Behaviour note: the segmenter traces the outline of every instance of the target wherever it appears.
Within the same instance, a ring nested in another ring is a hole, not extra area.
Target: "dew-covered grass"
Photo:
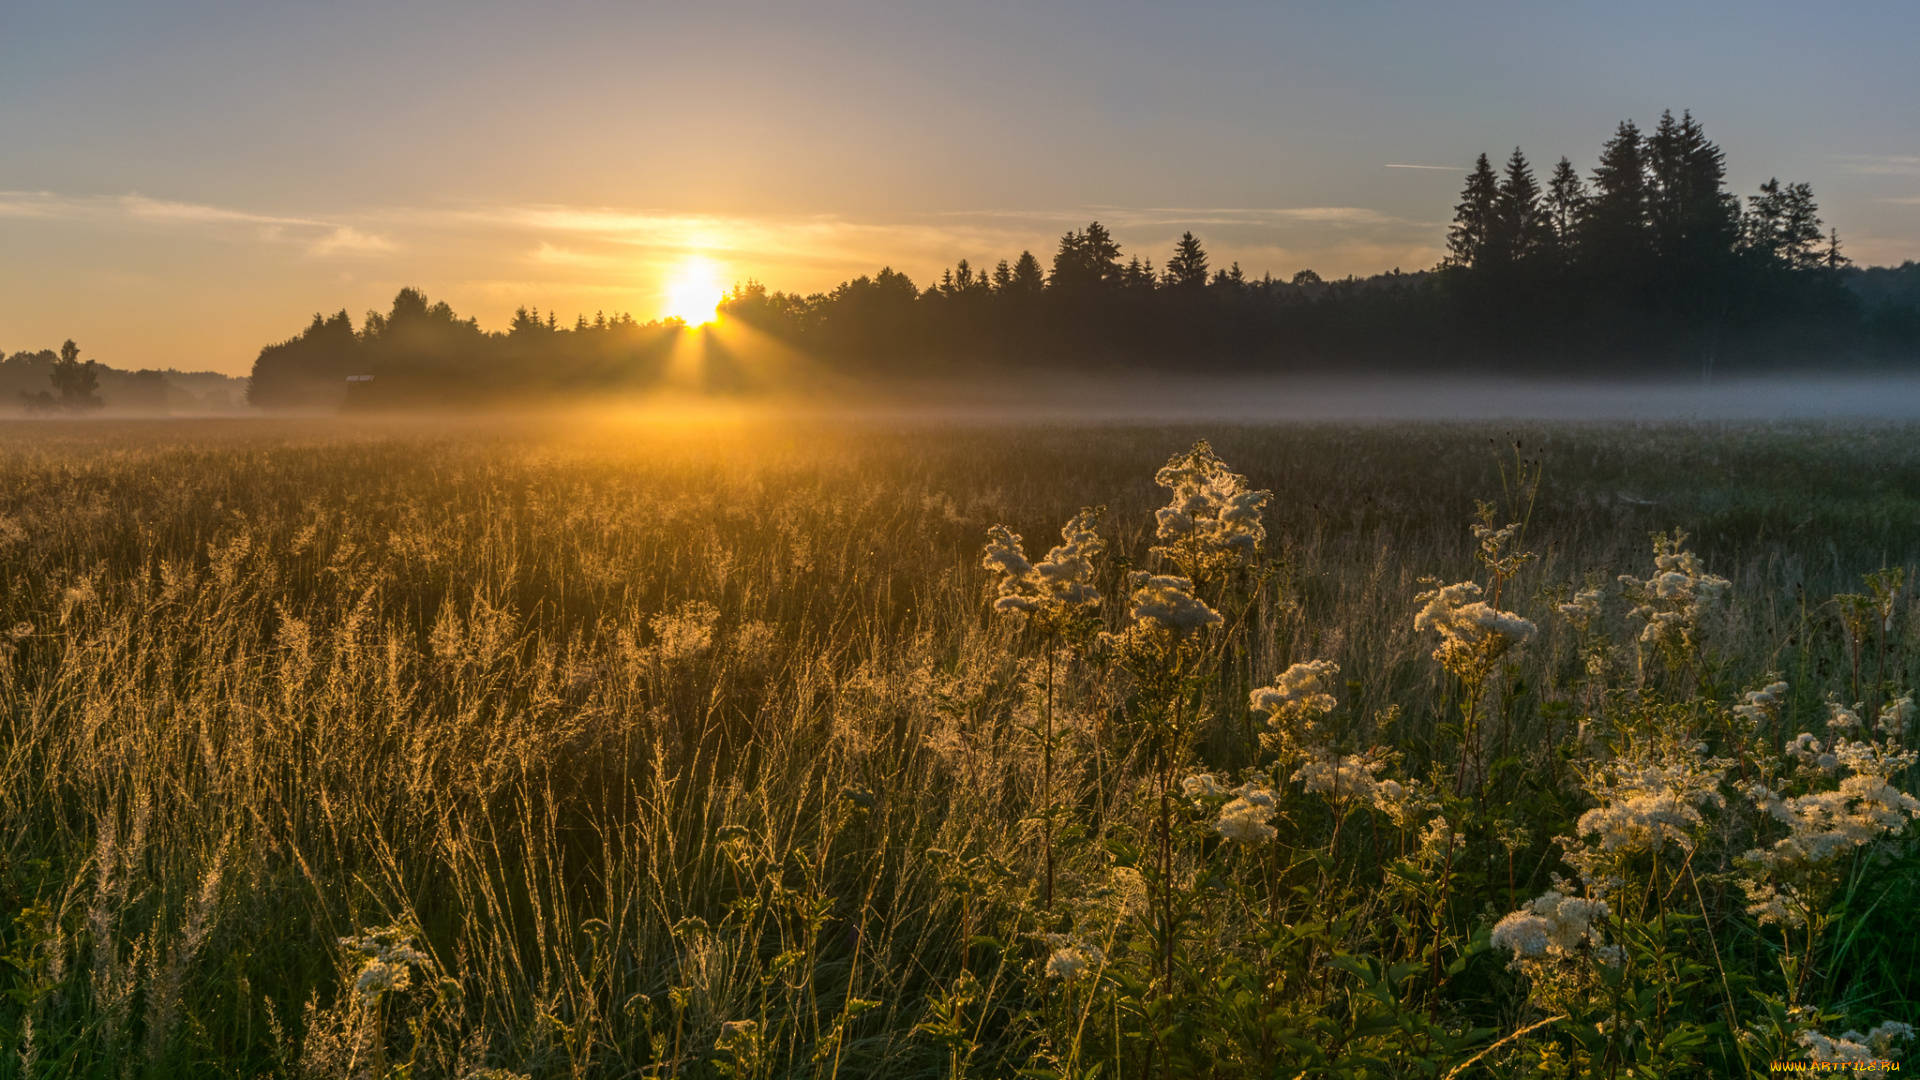
[[[1,1076],[954,1076],[1136,1076],[1737,1075],[1881,1023],[1920,1021],[1920,865],[1908,836],[1884,830],[1798,879],[1814,917],[1789,926],[1748,911],[1767,873],[1740,860],[1789,829],[1742,785],[1818,797],[1853,775],[1783,750],[1803,730],[1831,744],[1829,697],[1873,720],[1920,683],[1920,428],[1894,425],[951,425],[756,418],[697,421],[22,424],[0,429],[0,628],[14,627],[0,675]],[[1202,438],[1267,501],[1261,547],[1192,587],[1222,623],[1130,640],[1129,571],[1175,572],[1155,547],[1156,470]],[[993,611],[997,577],[981,564],[989,527],[1004,523],[1038,561],[1068,518],[1093,505],[1106,546],[1089,579],[1105,602],[1045,620]],[[1715,776],[1660,849],[1613,851],[1580,883],[1579,820],[1654,788],[1617,772],[1681,766]],[[1538,632],[1480,672],[1435,662],[1436,631],[1414,629],[1422,593],[1469,579]],[[1656,578],[1651,534],[1677,529],[1729,599],[1694,615],[1685,647],[1647,643],[1622,575]],[[1492,929],[1547,891],[1607,899],[1608,914],[1565,950],[1523,957]],[[1290,730],[1247,708],[1250,692],[1313,660],[1332,661],[1334,706]],[[1427,803],[1363,802],[1294,768],[1347,762]],[[1533,559],[1492,571],[1471,532],[1481,501]],[[1272,840],[1215,826],[1247,783],[1270,792]],[[1601,613],[1584,633],[1559,608],[1596,589]],[[1788,684],[1757,720],[1735,709],[1775,680]],[[1879,596],[1861,577],[1902,567],[1908,584]],[[1221,795],[1180,786],[1204,771]]]

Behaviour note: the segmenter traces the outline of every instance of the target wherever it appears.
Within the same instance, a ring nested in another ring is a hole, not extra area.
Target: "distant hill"
[[[124,370],[97,363],[93,366],[102,407],[91,415],[126,416],[229,415],[248,412],[246,394],[248,379],[209,371],[184,372],[173,369]],[[18,351],[0,358],[0,416],[26,415],[31,397],[49,393],[58,355],[53,349]]]

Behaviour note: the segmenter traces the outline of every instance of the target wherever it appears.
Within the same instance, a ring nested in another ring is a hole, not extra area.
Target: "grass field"
[[[1920,1013],[1920,882],[1909,692],[1920,686],[1920,428],[1901,426],[1003,426],[745,418],[694,423],[74,423],[0,427],[0,628],[14,626],[0,675],[1,1076],[1758,1076],[1785,1059],[1898,1058]],[[1080,508],[1095,506],[1102,550],[1009,576],[982,565],[990,526],[1008,525],[1036,563]],[[1154,475],[1204,437],[1232,473],[1192,457],[1183,518]],[[1652,534],[1676,529],[1697,558],[1656,567]],[[1261,530],[1221,508],[1257,488]]]

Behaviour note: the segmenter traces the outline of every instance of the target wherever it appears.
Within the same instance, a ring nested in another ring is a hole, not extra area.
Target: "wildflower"
[[[1277,803],[1272,791],[1254,782],[1250,782],[1235,790],[1236,798],[1223,806],[1214,827],[1219,834],[1230,840],[1248,844],[1272,840],[1278,833],[1269,823],[1275,814]]]
[[[1771,924],[1792,928],[1804,926],[1807,904],[1800,894],[1789,885],[1769,883],[1751,879],[1740,879],[1750,902],[1744,910],[1763,925]]]
[[[1104,512],[1104,507],[1084,508],[1061,529],[1063,543],[1050,549],[1046,558],[1033,567],[1048,597],[1058,602],[1070,605],[1096,604],[1102,597],[1092,582],[1095,572],[1093,560],[1105,551],[1105,544],[1093,527]]]
[[[1330,681],[1339,671],[1339,666],[1331,661],[1316,660],[1292,664],[1268,686],[1254,690],[1250,695],[1250,707],[1253,711],[1267,713],[1271,725],[1278,727],[1283,720],[1299,718],[1331,712],[1338,702],[1326,688]]]
[[[1748,794],[1756,806],[1790,830],[1770,848],[1749,851],[1747,860],[1765,868],[1795,868],[1824,863],[1886,835],[1900,834],[1911,820],[1920,816],[1920,800],[1890,784],[1890,777],[1915,763],[1916,755],[1887,745],[1841,740],[1815,761],[1831,759],[1835,768],[1847,771],[1835,789],[1785,799],[1762,784],[1749,785]],[[1817,751],[1819,744],[1804,733],[1796,745],[1809,745]]]
[[[1193,583],[1189,578],[1165,575],[1150,575],[1145,572],[1135,572],[1129,576],[1129,584],[1132,588],[1130,613],[1135,622],[1181,634],[1223,622],[1221,616],[1192,594]]]
[[[1829,1037],[1813,1030],[1802,1032],[1798,1038],[1798,1043],[1809,1051],[1809,1057],[1816,1062],[1839,1064],[1862,1064],[1877,1060],[1887,1060],[1893,1058],[1895,1043],[1913,1038],[1912,1026],[1888,1020],[1864,1034],[1852,1029],[1836,1037]]]
[[[1699,761],[1697,749],[1666,764],[1621,764],[1590,779],[1589,788],[1603,804],[1584,813],[1575,825],[1578,836],[1597,836],[1599,850],[1609,852],[1661,851],[1670,839],[1686,850],[1692,850],[1692,830],[1704,822],[1699,807],[1723,802],[1717,788],[1725,770],[1706,767],[1715,763]]]
[[[1862,703],[1856,703],[1849,709],[1836,698],[1830,696],[1827,705],[1829,713],[1828,728],[1832,731],[1849,732],[1859,729],[1861,722],[1859,711],[1862,707]]]
[[[1199,773],[1185,778],[1182,783],[1182,791],[1184,795],[1195,800],[1224,797],[1230,794],[1229,790],[1220,784],[1212,773]]]
[[[1548,947],[1550,924],[1548,920],[1528,910],[1522,909],[1506,916],[1497,923],[1491,934],[1491,941],[1494,947],[1507,949],[1517,957],[1535,957],[1544,955]]]
[[[1897,737],[1903,734],[1906,727],[1915,714],[1916,706],[1911,692],[1891,701],[1882,707],[1876,719],[1876,729],[1881,733]]]
[[[354,979],[355,991],[364,1003],[374,1004],[384,992],[406,990],[411,984],[412,966],[429,967],[431,959],[412,946],[412,931],[396,925],[370,930],[361,935],[339,938],[340,947],[360,956],[361,965]]]
[[[1576,593],[1571,602],[1561,604],[1558,609],[1575,627],[1580,633],[1585,634],[1590,630],[1592,624],[1601,614],[1600,605],[1604,595],[1600,589],[1587,589]]]
[[[1432,655],[1447,669],[1463,678],[1474,679],[1484,677],[1498,660],[1514,647],[1531,639],[1537,631],[1533,623],[1513,613],[1499,610],[1478,599],[1483,594],[1480,585],[1470,581],[1446,586],[1420,595],[1415,601],[1424,605],[1413,621],[1416,631],[1436,630],[1441,636],[1441,642]]]
[[[1171,501],[1156,512],[1156,537],[1161,543],[1151,551],[1176,563],[1192,577],[1203,578],[1255,556],[1266,536],[1261,512],[1271,499],[1271,492],[1249,490],[1243,477],[1230,471],[1203,439],[1186,452],[1175,456],[1155,474],[1156,483],[1172,492]]]
[[[1670,536],[1664,533],[1654,536],[1656,574],[1644,580],[1625,574],[1618,579],[1636,605],[1629,614],[1647,621],[1639,640],[1646,646],[1667,651],[1672,656],[1686,656],[1697,646],[1698,620],[1705,610],[1723,600],[1732,586],[1727,579],[1706,573],[1697,555],[1684,549],[1686,534],[1677,530]]]
[[[1389,811],[1392,800],[1382,798],[1382,784],[1374,776],[1384,766],[1384,762],[1357,755],[1340,756],[1324,752],[1314,754],[1294,775],[1294,779],[1302,783],[1305,791],[1327,793],[1330,798],[1360,803]]]
[[[1584,942],[1592,942],[1594,921],[1607,917],[1609,909],[1605,901],[1566,896],[1558,890],[1549,890],[1501,920],[1492,931],[1492,942],[1495,947],[1506,948],[1518,958],[1552,955],[1558,957],[1570,956]]]
[[[1071,982],[1092,973],[1105,963],[1104,952],[1096,945],[1075,939],[1056,938],[1057,946],[1051,954],[1046,966],[1046,976]]]
[[[1095,572],[1093,562],[1106,548],[1094,528],[1105,508],[1084,508],[1061,529],[1062,543],[1049,550],[1047,557],[1038,564],[1030,563],[1024,554],[1022,538],[1003,525],[991,526],[982,565],[1002,575],[993,607],[998,612],[1033,614],[1095,604],[1102,598],[1093,583]]]
[[[1775,681],[1760,689],[1746,692],[1743,696],[1743,703],[1734,707],[1732,713],[1747,721],[1750,726],[1757,727],[1762,723],[1776,717],[1788,691],[1788,684],[1783,681]]]

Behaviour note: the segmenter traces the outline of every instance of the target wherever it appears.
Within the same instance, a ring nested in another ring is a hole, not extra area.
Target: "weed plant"
[[[0,816],[1,1076],[575,1077],[1760,1075],[1783,1060],[1899,1059],[1920,983],[1911,692],[1919,685],[1920,431],[1902,427],[1598,426],[1519,431],[1463,426],[1224,428],[713,423],[666,426],[606,421],[573,425],[43,424],[0,430]]]

